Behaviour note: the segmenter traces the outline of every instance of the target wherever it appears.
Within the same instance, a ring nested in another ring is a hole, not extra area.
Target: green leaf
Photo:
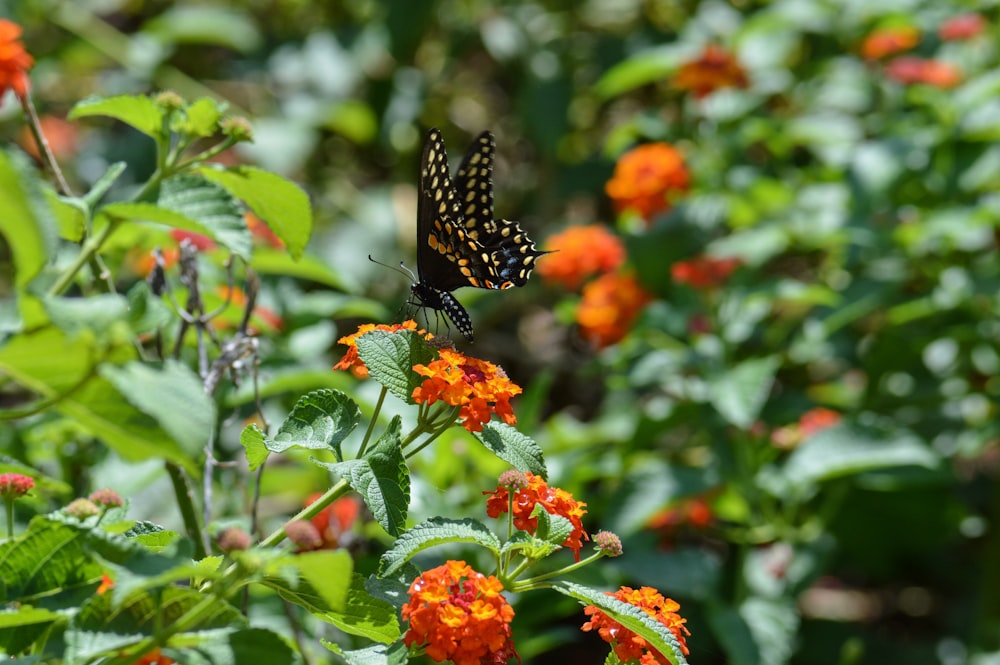
[[[541,504],[536,504],[530,517],[537,519],[537,528],[534,535],[538,538],[554,545],[561,546],[572,533],[575,528],[571,521],[563,516],[547,512]]]
[[[535,441],[512,426],[505,423],[492,421],[485,424],[482,432],[475,435],[484,445],[501,459],[507,462],[517,469],[530,472],[543,478],[548,478],[542,450]]]
[[[32,598],[68,589],[90,585],[101,576],[101,568],[87,552],[87,532],[78,528],[36,516],[21,537],[0,544],[0,579],[4,580],[0,588],[0,602],[29,602]]]
[[[353,560],[345,550],[324,550],[284,556],[268,563],[267,575],[260,583],[273,589],[286,600],[297,605],[322,618],[328,612],[342,612],[345,608],[353,573]]]
[[[664,656],[674,665],[688,665],[677,640],[669,629],[645,613],[642,609],[616,599],[602,592],[570,582],[559,582],[553,585],[553,589],[577,600],[583,604],[596,606],[620,624],[647,640],[650,646]]]
[[[240,443],[244,448],[249,467],[250,472],[256,471],[266,460],[269,454],[265,441],[265,435],[255,424],[251,424],[242,430],[240,437]]]
[[[709,381],[709,400],[718,412],[730,423],[743,429],[748,429],[757,419],[762,408],[769,396],[775,373],[781,360],[776,356],[746,360],[722,374],[712,377]]]
[[[558,543],[554,543],[534,536],[526,532],[518,531],[508,540],[504,543],[500,553],[505,557],[513,553],[518,553],[525,557],[536,561],[544,558],[561,549],[563,540]]]
[[[190,644],[193,648],[162,649],[163,655],[175,658],[176,662],[188,665],[237,665],[271,663],[291,663],[298,662],[295,653],[283,637],[277,633],[261,628],[247,628],[236,630],[228,629],[209,631],[200,634],[194,639],[186,636],[183,640],[172,640],[179,643]]]
[[[344,650],[338,645],[332,642],[321,639],[321,643],[332,652],[342,657],[348,665],[404,665],[410,661],[408,647],[401,641],[389,645],[379,644],[356,650]]]
[[[265,222],[284,243],[293,258],[300,258],[311,235],[313,224],[312,212],[308,196],[298,185],[275,174],[256,168],[243,166],[226,169],[210,168],[206,166],[198,170],[202,177],[217,184],[242,201],[259,217]]]
[[[273,438],[265,439],[265,444],[271,452],[279,453],[295,447],[317,450],[335,450],[338,459],[343,459],[339,445],[356,427],[360,419],[360,409],[356,403],[343,392],[330,389],[321,389],[308,393],[300,398]]]
[[[213,45],[222,46],[247,55],[257,49],[261,42],[261,35],[256,21],[245,11],[226,7],[206,5],[171,6],[143,25],[142,32],[150,36],[154,36],[166,44],[176,44],[180,43]]]
[[[372,596],[365,590],[365,578],[355,574],[352,581],[343,610],[329,612],[319,617],[349,634],[362,636],[374,641],[389,644],[399,639],[401,633],[396,611],[390,603]]]
[[[127,168],[126,162],[115,162],[108,167],[103,175],[98,179],[87,193],[82,198],[86,209],[94,208],[115,182]]]
[[[73,107],[67,117],[71,120],[89,116],[103,116],[117,119],[133,127],[142,133],[155,139],[162,135],[165,111],[150,98],[145,96],[132,96],[124,95],[108,98],[90,97],[79,102]]]
[[[178,586],[168,586],[151,593],[132,594],[123,604],[112,604],[110,594],[94,595],[82,605],[78,614],[66,634],[66,659],[72,662],[86,662],[110,651],[118,651],[173,625],[176,620],[199,606],[197,621],[191,624],[186,634],[194,635],[202,631],[246,626],[246,618],[228,602],[216,602],[204,607],[205,595],[194,589]],[[175,635],[174,640],[182,639]]]
[[[48,206],[54,218],[60,237],[71,242],[78,243],[83,240],[86,227],[88,212],[82,200],[78,198],[60,196],[53,190],[44,190]]]
[[[14,266],[14,285],[21,290],[39,274],[53,254],[56,241],[56,225],[41,190],[38,186],[39,181],[23,155],[0,151],[0,231],[5,237]]]
[[[185,365],[177,361],[167,360],[162,367],[138,361],[119,367],[105,365],[100,370],[100,375],[107,380],[133,405],[150,416],[192,457],[197,456],[212,437],[216,416],[215,402],[205,393],[203,384],[197,375]]]
[[[43,297],[42,302],[51,321],[57,326],[70,334],[74,334],[84,329],[91,330],[98,334],[107,334],[115,324],[124,323],[129,317],[128,302],[122,294],[94,294],[86,297]]]
[[[606,100],[620,95],[647,84],[661,81],[675,70],[683,60],[684,55],[683,50],[676,47],[662,47],[637,54],[615,65],[600,78],[595,85],[595,91],[600,98]]]
[[[174,321],[173,313],[160,297],[154,295],[148,283],[144,280],[136,282],[129,290],[127,294],[127,303],[128,319],[133,332],[138,335],[155,331],[166,326]]]
[[[940,456],[914,435],[904,430],[896,430],[884,433],[874,429],[848,425],[839,425],[822,431],[805,441],[791,453],[782,470],[782,474],[792,486],[803,489],[830,479],[874,470],[905,466],[916,466],[934,469],[940,465]]]
[[[161,207],[194,221],[201,228],[240,257],[248,260],[252,251],[252,239],[237,201],[223,188],[197,175],[184,174],[169,178],[161,184],[157,203]],[[188,229],[203,232],[198,229]]]
[[[298,260],[293,260],[287,251],[266,247],[257,247],[254,253],[253,268],[258,274],[284,276],[315,282],[348,293],[358,292],[358,286],[354,278],[310,255],[304,255]],[[325,292],[323,296],[333,296],[348,299],[341,295]],[[358,298],[350,298],[349,302],[354,303]],[[308,295],[321,295],[317,292]],[[364,318],[376,318],[370,316]]]
[[[382,528],[392,536],[398,536],[404,528],[409,502],[410,479],[402,452],[400,439],[401,419],[397,414],[383,434],[362,459],[351,460],[332,464],[312,459],[314,463],[330,470],[347,479],[353,489],[360,494]]]
[[[53,624],[66,622],[66,617],[51,611],[26,605],[22,605],[15,608],[6,610],[0,610],[0,650],[10,654],[17,654],[26,650],[40,638],[44,637],[52,628]]]
[[[356,340],[359,358],[364,362],[372,378],[384,386],[393,394],[408,403],[412,403],[412,393],[414,388],[422,382],[422,377],[413,372],[412,367],[417,364],[428,364],[435,356],[423,337],[413,331],[402,331],[391,333],[377,330],[365,334]]]
[[[384,553],[380,559],[379,575],[382,577],[393,574],[411,558],[420,552],[433,546],[450,543],[469,543],[476,544],[496,554],[500,551],[501,544],[495,535],[482,523],[469,518],[459,520],[436,517],[419,524],[408,530],[399,537],[391,549]]]

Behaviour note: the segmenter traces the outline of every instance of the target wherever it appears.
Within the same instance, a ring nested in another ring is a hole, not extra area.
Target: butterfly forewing
[[[494,199],[492,175],[494,166],[495,144],[493,133],[484,130],[470,146],[456,174],[455,187],[461,208],[467,233],[474,239],[487,246],[480,234],[490,234],[496,229],[493,221]]]

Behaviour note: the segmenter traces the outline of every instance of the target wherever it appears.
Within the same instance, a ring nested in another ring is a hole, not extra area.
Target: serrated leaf
[[[530,517],[537,519],[537,527],[534,535],[538,538],[553,544],[561,546],[572,533],[575,527],[570,520],[560,515],[548,513],[541,504],[537,502]]]
[[[107,380],[133,405],[150,416],[192,457],[197,456],[211,438],[216,418],[216,405],[206,393],[199,377],[185,365],[177,361],[169,360],[160,367],[147,363],[136,361],[120,367],[104,365],[100,370],[100,375]]]
[[[522,471],[528,471],[543,478],[547,478],[547,470],[545,466],[543,452],[535,441],[512,426],[505,423],[492,421],[485,424],[482,432],[475,435],[484,445],[500,458]]]
[[[462,542],[476,544],[498,555],[501,544],[495,535],[482,523],[469,518],[459,520],[435,517],[413,527],[401,535],[390,550],[384,553],[380,559],[379,577],[383,577],[394,573],[411,558],[422,550],[441,544]]]
[[[730,423],[744,429],[749,428],[757,419],[763,406],[769,397],[775,374],[781,360],[775,356],[748,360],[709,380],[709,400],[718,412]]]
[[[940,456],[913,434],[902,430],[884,433],[876,430],[849,425],[838,425],[822,431],[803,442],[788,458],[782,470],[783,475],[794,486],[801,490],[810,486],[833,478],[880,469],[905,466],[918,466],[933,469],[940,464]]]
[[[265,441],[264,433],[255,424],[251,424],[242,431],[240,437],[240,443],[244,448],[250,472],[257,470],[266,460],[269,454]]]
[[[546,557],[562,548],[561,542],[557,544],[538,538],[524,531],[518,531],[510,539],[503,544],[501,554],[505,556],[515,552],[519,553],[528,559],[538,560]]]
[[[330,389],[321,389],[308,393],[300,398],[273,438],[265,439],[265,444],[271,452],[281,453],[293,447],[320,450],[335,450],[338,459],[342,459],[340,444],[356,427],[360,419],[360,409],[356,403],[343,392]]]
[[[71,110],[67,116],[70,120],[90,116],[103,116],[117,119],[133,127],[142,133],[154,138],[158,137],[162,133],[165,111],[151,99],[145,96],[132,96],[125,95],[108,98],[91,97],[78,102]]]
[[[295,653],[282,636],[265,628],[247,628],[238,630],[228,629],[218,629],[200,632],[195,639],[181,638],[172,640],[178,648],[161,650],[162,655],[174,658],[175,662],[187,665],[239,665],[269,663],[291,663],[298,662]],[[179,648],[190,642],[194,648]]]
[[[320,617],[330,612],[342,612],[345,608],[353,573],[353,562],[349,553],[343,550],[334,551],[324,550],[284,556],[268,563],[267,576],[260,583],[275,590],[286,600],[303,608]]]
[[[354,574],[343,611],[329,612],[320,617],[349,634],[362,636],[374,641],[389,644],[399,639],[401,632],[395,608],[386,601],[373,597],[366,590],[364,577]]]
[[[634,632],[645,639],[651,647],[662,654],[674,665],[687,665],[679,643],[669,629],[645,613],[642,609],[616,599],[602,592],[577,584],[563,581],[554,584],[552,588],[585,604],[596,606],[626,628]]]
[[[88,329],[98,333],[106,334],[114,324],[125,322],[128,318],[128,302],[122,294],[95,294],[85,297],[59,297],[43,296],[42,302],[51,321],[61,329],[72,334],[84,329]]]
[[[410,661],[408,648],[400,641],[390,645],[379,644],[357,650],[344,650],[338,645],[332,642],[321,639],[321,643],[332,652],[340,656],[350,665],[404,665]]]
[[[409,502],[410,479],[402,452],[400,439],[401,419],[397,414],[384,433],[361,459],[335,463],[327,463],[312,459],[313,463],[329,469],[347,480],[353,489],[360,494],[379,525],[391,535],[398,536],[404,528]]]
[[[226,190],[198,175],[184,174],[169,178],[161,183],[158,201],[159,206],[193,220],[208,231],[211,236],[242,258],[249,260],[252,250],[252,239],[236,199]]]
[[[77,528],[42,518],[35,518],[21,537],[0,544],[0,579],[3,583],[0,587],[0,602],[24,601],[33,597],[68,588],[88,585],[102,573],[100,567],[86,552],[86,534]]]
[[[273,173],[247,166],[225,169],[203,167],[198,171],[204,178],[219,185],[246,204],[282,241],[293,258],[300,258],[310,238],[313,225],[313,217],[309,198],[298,185]]]
[[[425,364],[431,361],[434,355],[423,337],[412,331],[405,330],[393,333],[382,331],[373,331],[361,336],[356,342],[359,356],[369,370],[370,376],[384,386],[393,394],[408,403],[412,403],[412,391],[423,379],[411,369],[417,364]]]
[[[138,334],[148,333],[166,326],[173,321],[173,314],[161,298],[154,295],[148,283],[144,280],[136,282],[129,290],[127,294],[127,302],[128,318],[132,331]]]

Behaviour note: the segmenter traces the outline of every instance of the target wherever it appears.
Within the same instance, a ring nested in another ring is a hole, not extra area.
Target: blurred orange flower
[[[523,531],[534,534],[538,527],[538,519],[531,516],[536,505],[540,505],[549,514],[562,516],[573,524],[574,528],[562,545],[574,551],[574,558],[578,561],[583,544],[589,537],[582,526],[582,517],[586,512],[586,503],[576,501],[570,493],[559,488],[549,487],[544,479],[529,472],[524,472],[528,482],[527,486],[516,491],[513,498],[513,522],[515,527]],[[487,501],[487,513],[492,519],[508,512],[511,503],[507,486],[500,484],[494,492],[483,492],[489,497]]]
[[[886,56],[906,51],[916,46],[920,38],[920,31],[911,26],[893,26],[876,29],[866,37],[861,46],[861,53],[864,58],[870,60],[877,60]]]
[[[539,265],[536,270],[545,281],[561,285],[568,289],[575,289],[581,285],[584,280],[595,274],[615,271],[625,261],[625,249],[620,238],[603,225],[599,224],[570,227],[559,233],[549,237],[545,244],[546,250],[555,252]]]
[[[619,341],[626,335],[640,312],[652,298],[642,287],[634,277],[628,274],[608,273],[585,285],[582,292],[582,298],[576,313],[576,319],[580,329],[581,336],[598,349],[606,347]]]
[[[702,98],[719,89],[727,87],[746,88],[749,84],[747,74],[738,60],[724,49],[716,45],[712,44],[707,46],[699,57],[682,65],[673,79],[673,87],[693,92],[696,98]]]
[[[796,423],[777,428],[771,434],[771,441],[775,447],[785,449],[794,448],[806,439],[837,424],[842,418],[841,413],[822,407],[816,407],[804,413]]]
[[[173,665],[177,661],[161,654],[159,648],[155,648],[150,652],[132,663],[132,665]]]
[[[357,497],[349,495],[336,499],[310,520],[319,532],[323,541],[320,549],[335,549],[340,547],[343,534],[349,530],[357,520],[360,514],[361,505]],[[315,493],[305,500],[305,506],[309,506],[322,496],[322,493]]]
[[[484,663],[505,663],[512,657],[520,660],[513,645],[511,624],[515,612],[503,595],[503,586],[496,577],[482,575],[463,561],[448,561],[442,565],[427,571],[413,580],[408,592],[411,599],[402,607],[402,618],[410,624],[403,640],[408,647],[415,645],[424,647],[427,655],[436,662],[450,660],[456,665],[480,665]]]
[[[886,66],[886,76],[904,84],[925,84],[941,88],[951,88],[959,84],[962,79],[962,73],[957,67],[948,63],[937,60],[906,56],[895,59]]]
[[[59,160],[70,157],[76,152],[79,132],[76,125],[56,116],[44,115],[39,118],[39,124],[41,132],[45,138],[54,157]],[[25,126],[21,131],[17,141],[27,153],[37,160],[41,159],[39,149],[30,130]]]
[[[949,41],[957,41],[970,39],[984,32],[986,28],[986,21],[980,14],[974,13],[967,13],[955,16],[947,20],[939,27],[938,34],[942,40]]]
[[[457,351],[442,347],[439,351],[439,358],[425,365],[419,364],[412,367],[415,373],[429,377],[413,390],[412,397],[415,402],[431,404],[439,400],[453,406],[459,406],[462,426],[470,432],[479,432],[494,413],[511,426],[517,421],[509,402],[511,398],[521,393],[522,389],[508,379],[502,368],[487,361],[467,356]]]
[[[714,515],[710,505],[704,497],[694,497],[692,498],[684,499],[669,507],[661,510],[656,513],[647,521],[647,525],[650,529],[671,532],[677,528],[686,525],[696,528],[704,528],[711,525]]]
[[[22,27],[11,21],[4,19],[0,19],[0,96],[11,88],[21,99],[26,96],[30,86],[30,81],[27,73],[33,64],[33,58],[25,49],[19,38],[22,33]]]
[[[667,195],[674,193],[682,193],[688,190],[690,176],[681,154],[677,149],[666,143],[659,142],[641,145],[622,155],[616,165],[612,179],[607,182],[605,189],[618,212],[628,209],[633,210],[649,221],[655,214],[668,210],[671,205]]]
[[[337,370],[349,370],[358,378],[365,378],[369,375],[367,368],[358,356],[356,344],[357,339],[365,334],[376,330],[393,333],[403,330],[412,330],[430,340],[435,337],[422,329],[418,329],[417,324],[414,320],[408,320],[400,324],[364,324],[358,327],[357,332],[339,339],[337,343],[347,345],[348,349],[344,356],[333,368]]]
[[[716,258],[709,256],[702,256],[689,260],[676,262],[671,267],[671,274],[674,281],[692,286],[697,289],[706,289],[718,287],[724,283],[736,268],[741,265],[740,259],[732,257],[724,258]]]
[[[277,312],[263,305],[256,305],[252,313],[252,318],[261,323],[270,330],[280,330],[284,324],[283,320]],[[244,291],[238,287],[230,287],[222,284],[217,290],[221,298],[229,300],[231,306],[239,308],[245,308],[247,301],[247,297]],[[213,325],[218,329],[225,329],[229,327],[228,323],[224,318],[213,319]]]
[[[102,573],[101,582],[97,588],[95,592],[98,595],[102,595],[113,588],[115,584],[113,579],[105,573]]]
[[[592,618],[580,628],[585,632],[597,630],[602,639],[611,644],[614,652],[621,663],[639,661],[642,665],[667,665],[671,662],[664,655],[652,648],[646,640],[623,626],[595,606],[591,605],[584,608],[584,613]],[[678,642],[685,656],[689,653],[686,643],[686,636],[691,635],[685,625],[686,619],[675,613],[681,608],[676,601],[664,597],[653,587],[642,587],[637,590],[624,586],[616,592],[606,594],[638,608],[670,630]]]

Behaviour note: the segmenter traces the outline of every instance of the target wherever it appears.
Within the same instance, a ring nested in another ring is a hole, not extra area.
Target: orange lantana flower
[[[459,351],[443,348],[439,352],[439,358],[425,365],[414,365],[413,370],[418,374],[428,377],[422,384],[413,390],[412,397],[415,402],[431,404],[439,400],[453,406],[459,406],[463,426],[470,432],[479,432],[494,413],[511,426],[517,422],[509,400],[522,392],[521,388],[509,380],[502,368],[487,361],[466,356]]]
[[[617,342],[625,337],[640,312],[652,298],[642,287],[633,276],[614,273],[608,273],[587,284],[582,291],[582,299],[576,313],[576,319],[579,326],[581,336],[598,349],[606,347]]]
[[[545,244],[545,249],[554,253],[538,266],[537,271],[544,280],[561,285],[568,289],[576,289],[588,278],[596,274],[615,271],[625,261],[625,248],[620,238],[603,225],[593,224],[584,226],[574,226],[550,237]]]
[[[920,32],[912,26],[894,26],[877,29],[867,36],[861,46],[861,53],[864,58],[870,60],[877,60],[886,56],[906,51],[916,46],[920,38]]]
[[[135,661],[132,665],[172,665],[177,662],[171,658],[161,654],[159,648],[155,648],[150,652]]]
[[[742,264],[738,258],[716,258],[708,256],[703,256],[685,261],[676,262],[671,267],[672,278],[679,283],[684,283],[698,289],[706,289],[718,287],[724,283],[736,268]]]
[[[886,76],[904,84],[924,84],[947,89],[958,85],[962,79],[962,73],[956,66],[942,61],[908,56],[898,58],[889,63],[886,68]]]
[[[657,142],[639,146],[624,154],[617,163],[612,179],[607,182],[605,189],[618,212],[628,209],[634,210],[648,221],[657,213],[670,209],[669,194],[686,192],[689,187],[690,176],[681,154],[677,149],[667,143]]]
[[[22,27],[11,21],[4,19],[0,19],[0,97],[10,88],[20,97],[24,98],[27,94],[30,84],[27,73],[34,61],[31,55],[27,53],[19,39],[22,33]]]
[[[938,29],[938,34],[942,40],[949,41],[958,41],[970,39],[982,33],[986,28],[986,22],[982,15],[975,13],[967,13],[955,16],[944,22]]]
[[[591,605],[584,608],[584,613],[592,618],[581,627],[586,632],[596,629],[601,637],[611,645],[616,656],[622,663],[637,661],[645,665],[667,665],[671,662],[662,654],[649,646],[647,641],[608,616],[596,606]],[[685,626],[686,620],[675,613],[681,608],[677,602],[661,595],[655,588],[643,587],[637,590],[624,586],[616,592],[607,594],[638,608],[670,630],[676,638],[685,656],[689,653],[686,643],[686,636],[691,635]]]
[[[582,518],[586,512],[586,503],[576,501],[569,492],[559,488],[549,487],[543,478],[525,471],[528,482],[526,487],[515,491],[513,499],[513,523],[516,528],[534,534],[538,527],[538,519],[531,516],[536,505],[540,505],[549,514],[562,516],[573,524],[574,528],[562,545],[574,551],[574,558],[578,561],[583,542],[590,539],[582,526]],[[494,492],[483,492],[490,497],[487,501],[487,514],[494,519],[507,512],[510,506],[508,486],[500,485]]]
[[[749,82],[745,71],[737,59],[723,48],[713,44],[708,46],[699,57],[682,65],[673,79],[673,87],[693,92],[696,98],[702,98],[719,89],[727,87],[746,88]]]
[[[351,495],[341,497],[335,500],[309,520],[319,532],[323,542],[320,549],[335,549],[341,546],[344,534],[349,530],[357,520],[360,514],[361,505],[357,497]],[[309,506],[317,500],[323,494],[315,493],[305,500],[305,506]]]
[[[410,600],[402,607],[402,619],[409,621],[409,628],[403,639],[408,648],[415,644],[424,647],[428,656],[436,662],[450,660],[456,665],[481,665],[485,663],[505,663],[512,657],[519,658],[513,645],[510,623],[515,612],[502,594],[502,584],[496,577],[484,575],[474,570],[463,561],[448,561],[444,565],[428,570],[415,579],[409,589]]]
[[[358,355],[356,343],[358,338],[365,334],[376,330],[393,333],[405,330],[412,330],[423,336],[428,340],[433,339],[433,335],[422,329],[418,329],[417,323],[413,320],[407,320],[400,324],[364,324],[358,327],[357,332],[339,339],[337,343],[349,346],[344,356],[333,368],[339,370],[350,370],[357,378],[364,378],[368,376],[368,370]]]

